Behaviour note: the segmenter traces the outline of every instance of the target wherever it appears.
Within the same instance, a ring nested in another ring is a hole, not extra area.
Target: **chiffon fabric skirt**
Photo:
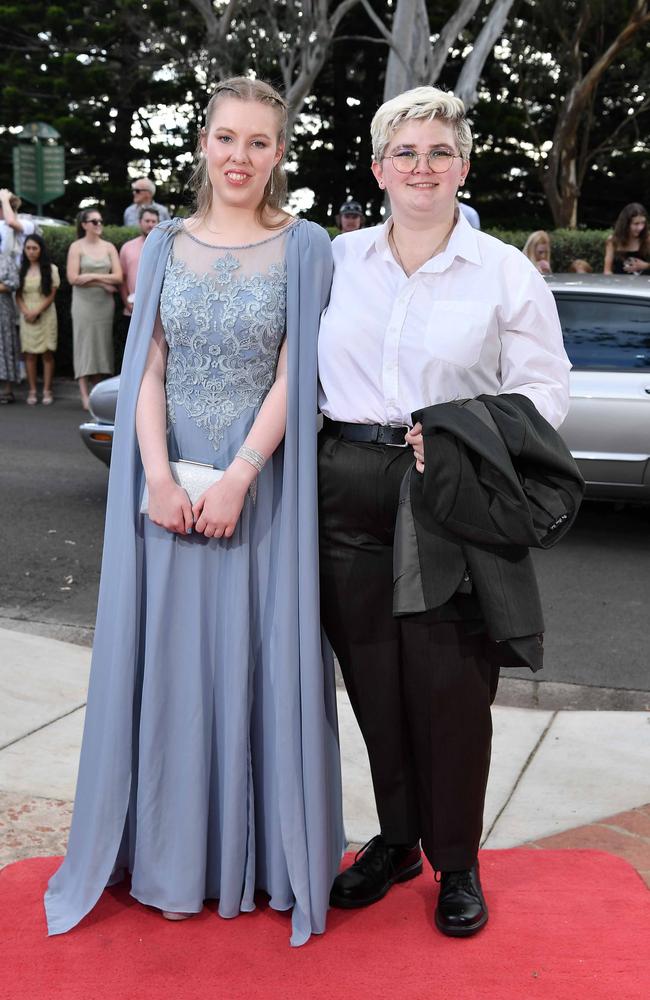
[[[258,476],[256,503],[248,496],[232,539],[206,539],[201,533],[184,536],[170,533],[143,517],[145,555],[141,590],[139,678],[136,688],[137,760],[125,834],[112,882],[131,870],[133,896],[142,902],[168,911],[199,912],[206,898],[219,900],[219,915],[229,917],[254,908],[254,889],[266,890],[275,909],[291,909],[294,901],[281,838],[279,797],[274,763],[277,737],[271,685],[266,662],[274,601],[274,553],[271,540],[271,522],[277,510],[280,464],[279,455]],[[170,455],[226,466],[247,432],[246,415],[229,428],[220,450],[223,464],[214,460],[214,450],[180,409],[170,444]]]

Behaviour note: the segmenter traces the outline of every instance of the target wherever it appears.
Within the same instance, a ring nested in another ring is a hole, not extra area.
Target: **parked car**
[[[75,223],[53,217],[34,215],[33,214],[28,217],[40,228],[55,227],[68,227],[73,225]]]
[[[562,274],[547,279],[555,297],[562,326],[566,350],[572,363],[570,410],[560,430],[587,483],[587,496],[600,499],[650,501],[650,280],[643,276],[624,275],[618,276]]]
[[[80,424],[80,433],[83,441],[94,455],[106,464],[110,465],[115,416],[120,377],[119,375],[104,380],[95,385],[90,394],[90,413],[94,420]]]
[[[650,502],[650,279],[643,276],[564,275],[551,276],[547,279],[557,303],[567,352],[572,362],[570,410],[560,432],[575,458],[587,483],[587,496],[599,499]],[[91,409],[96,422],[81,425],[82,437],[92,452],[108,464],[119,377],[100,382],[91,393]]]

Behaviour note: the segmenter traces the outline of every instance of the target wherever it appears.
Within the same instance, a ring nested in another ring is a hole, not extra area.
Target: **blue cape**
[[[334,675],[331,654],[320,628],[318,565],[316,429],[317,401],[317,336],[320,315],[330,291],[332,260],[329,236],[319,227],[302,219],[287,234],[287,304],[288,412],[284,445],[281,514],[277,520],[279,581],[271,642],[271,673],[276,719],[275,771],[278,777],[283,846],[294,896],[291,944],[303,944],[313,932],[324,932],[330,887],[344,846]],[[49,934],[65,933],[92,909],[112,876],[124,831],[131,788],[134,706],[139,642],[137,613],[141,581],[143,544],[139,506],[144,477],[135,429],[136,404],[160,298],[166,263],[180,219],[160,224],[147,238],[140,262],[135,306],[121,376],[109,484],[104,547],[95,640],[74,812],[66,859],[50,881],[45,900]]]

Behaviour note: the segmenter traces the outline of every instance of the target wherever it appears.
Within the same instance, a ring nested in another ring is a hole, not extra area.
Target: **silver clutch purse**
[[[201,495],[224,475],[224,471],[207,464],[186,460],[179,460],[178,462],[169,462],[172,475],[176,483],[186,491],[193,506]],[[148,514],[148,491],[146,481],[140,508],[140,514]]]

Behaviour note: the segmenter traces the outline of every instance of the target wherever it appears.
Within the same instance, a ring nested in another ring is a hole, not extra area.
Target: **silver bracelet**
[[[238,451],[236,457],[240,458],[247,462],[255,468],[259,474],[262,470],[266,460],[262,454],[255,450],[243,444]]]

